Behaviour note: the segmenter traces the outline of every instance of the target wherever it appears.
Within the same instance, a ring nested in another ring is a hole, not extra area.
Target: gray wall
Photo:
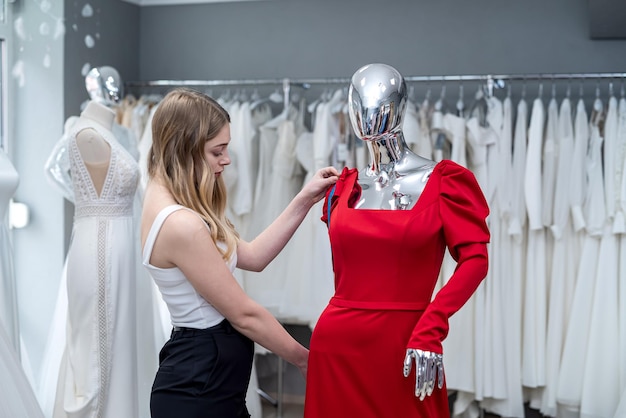
[[[483,74],[504,73],[606,72],[623,71],[626,67],[626,40],[590,40],[587,0],[535,0],[517,1],[483,0],[464,1],[458,0],[343,0],[276,0],[217,4],[143,7],[140,12],[140,76],[141,80],[160,79],[203,79],[348,77],[362,65],[373,62],[383,62],[394,66],[405,75]]]
[[[66,34],[64,43],[65,57],[64,65],[65,103],[65,115],[68,117],[79,113],[81,103],[89,99],[85,86],[85,75],[82,70],[84,66],[96,67],[108,65],[117,69],[123,80],[131,80],[139,77],[139,21],[140,15],[139,6],[127,3],[120,0],[98,0],[94,1],[82,0],[65,0]],[[94,9],[94,15],[90,18],[83,17],[81,12],[85,4],[90,4]],[[95,44],[91,49],[85,45],[85,37],[89,35],[94,38]]]

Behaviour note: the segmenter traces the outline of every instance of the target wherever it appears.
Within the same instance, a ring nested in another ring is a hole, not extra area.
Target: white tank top
[[[170,314],[172,326],[204,329],[220,323],[224,318],[219,312],[200,295],[178,267],[168,268],[159,268],[149,263],[153,247],[157,236],[166,218],[172,213],[181,209],[189,209],[179,205],[171,205],[162,209],[155,219],[147,237],[143,250],[143,264],[157,285]],[[236,251],[228,262],[231,273],[236,268]],[[220,248],[224,245],[219,242]]]

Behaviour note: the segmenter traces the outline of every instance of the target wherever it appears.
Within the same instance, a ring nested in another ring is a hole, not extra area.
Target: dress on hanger
[[[592,301],[586,358],[584,363],[580,365],[584,372],[580,410],[581,418],[612,417],[621,395],[620,386],[620,374],[617,360],[626,353],[619,351],[619,319],[618,294],[619,290],[618,277],[618,236],[613,233],[613,222],[615,211],[615,168],[614,159],[618,128],[617,111],[618,104],[616,97],[610,97],[603,128],[600,134],[603,138],[603,157],[599,146],[594,149],[594,161],[598,175],[594,177],[596,181],[591,187],[604,189],[605,205],[604,221],[598,256],[598,263],[593,291],[588,296]],[[594,129],[600,129],[597,125]]]
[[[279,122],[277,127],[272,126],[272,120],[261,127],[260,148],[260,164],[255,197],[255,217],[251,220],[249,233],[254,237],[260,233],[276,219],[302,187],[303,172],[295,153],[298,135],[302,132],[302,125],[297,121],[286,119]],[[251,297],[280,319],[280,307],[285,290],[286,272],[286,264],[293,251],[291,243],[288,243],[278,256],[261,272],[252,272],[246,271],[244,276],[245,290]]]
[[[527,245],[526,272],[524,291],[524,296],[522,340],[522,379],[523,385],[529,388],[538,388],[545,385],[545,346],[546,302],[546,261],[545,257],[546,247],[545,232],[542,220],[542,172],[541,168],[543,135],[545,126],[545,112],[543,103],[540,98],[536,98],[533,103],[528,132],[528,141],[524,185],[524,190],[527,209],[529,230]]]
[[[575,252],[574,245],[574,232],[570,214],[570,187],[571,167],[574,144],[573,125],[570,100],[566,97],[561,103],[555,137],[558,152],[555,174],[552,223],[549,235],[553,240],[553,251],[549,285],[548,315],[546,343],[546,384],[543,390],[540,409],[543,414],[549,416],[556,416],[557,409],[556,400],[556,392],[565,332],[569,316],[569,309],[573,292],[573,280],[576,276],[577,265],[567,259]]]
[[[438,163],[418,201],[411,210],[373,210],[352,208],[360,193],[357,169],[344,169],[337,183],[330,211],[325,210],[324,219],[328,219],[335,275],[335,294],[319,319],[311,339],[305,401],[305,418],[386,417],[449,417],[447,390],[435,388],[433,394],[422,400],[415,396],[415,372],[405,379],[401,371],[407,347],[418,347],[428,351],[441,352],[441,343],[448,331],[448,316],[464,304],[485,276],[484,265],[478,268],[470,260],[474,257],[485,258],[489,232],[484,222],[488,209],[480,188],[470,171],[448,160]],[[431,297],[436,283],[446,246],[460,264],[454,275],[431,303]]]
[[[588,183],[585,187],[584,203],[581,212],[585,214],[584,223],[586,227],[571,308],[571,313],[566,333],[558,380],[557,399],[559,406],[559,415],[566,417],[579,417],[585,376],[585,366],[590,338],[591,315],[593,308],[593,294],[599,266],[599,256],[601,236],[606,214],[602,175],[601,153],[602,139],[598,124],[603,118],[602,114],[594,111],[591,116],[589,125],[588,151],[585,166]]]
[[[285,291],[283,295],[280,310],[280,318],[294,318],[298,323],[303,322],[314,328],[319,317],[333,293],[332,276],[331,252],[326,226],[318,220],[324,203],[320,201],[311,208],[290,241],[293,256],[287,259]],[[306,172],[304,183],[308,182],[318,169],[331,164],[332,153],[339,139],[340,133],[339,123],[326,103],[319,103],[316,109],[313,132],[306,132],[300,135],[295,151],[298,160]]]
[[[71,128],[67,143],[75,205],[73,233],[67,258],[66,273],[68,306],[66,347],[61,363],[54,414],[54,418],[107,417],[139,417],[138,360],[136,314],[135,256],[136,252],[135,229],[133,219],[133,206],[139,175],[137,162],[111,135],[109,131],[93,121],[79,119]],[[80,154],[75,136],[86,127],[96,130],[110,146],[111,152],[109,166],[102,191],[98,194]]]

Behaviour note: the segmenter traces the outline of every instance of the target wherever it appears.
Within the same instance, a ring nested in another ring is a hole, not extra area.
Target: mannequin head
[[[375,63],[366,65],[357,70],[352,77],[349,89],[349,113],[352,126],[356,136],[364,141],[378,141],[400,132],[402,127],[402,120],[405,114],[407,99],[407,90],[405,80],[397,70],[386,64]]]
[[[118,72],[115,68],[109,66],[93,67],[88,73],[85,79],[86,88],[91,99],[107,106],[117,105],[123,97],[123,84],[120,76]]]

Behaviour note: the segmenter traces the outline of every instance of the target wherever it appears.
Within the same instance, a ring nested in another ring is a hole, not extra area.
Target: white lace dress
[[[67,145],[71,171],[75,208],[73,231],[67,258],[67,290],[68,308],[66,345],[60,369],[54,418],[113,417],[138,417],[138,392],[135,294],[136,246],[133,218],[133,206],[139,175],[137,163],[107,130],[93,122],[80,119],[70,129]],[[102,190],[99,196],[80,155],[76,142],[76,134],[86,128],[96,129],[111,147],[110,164]]]

